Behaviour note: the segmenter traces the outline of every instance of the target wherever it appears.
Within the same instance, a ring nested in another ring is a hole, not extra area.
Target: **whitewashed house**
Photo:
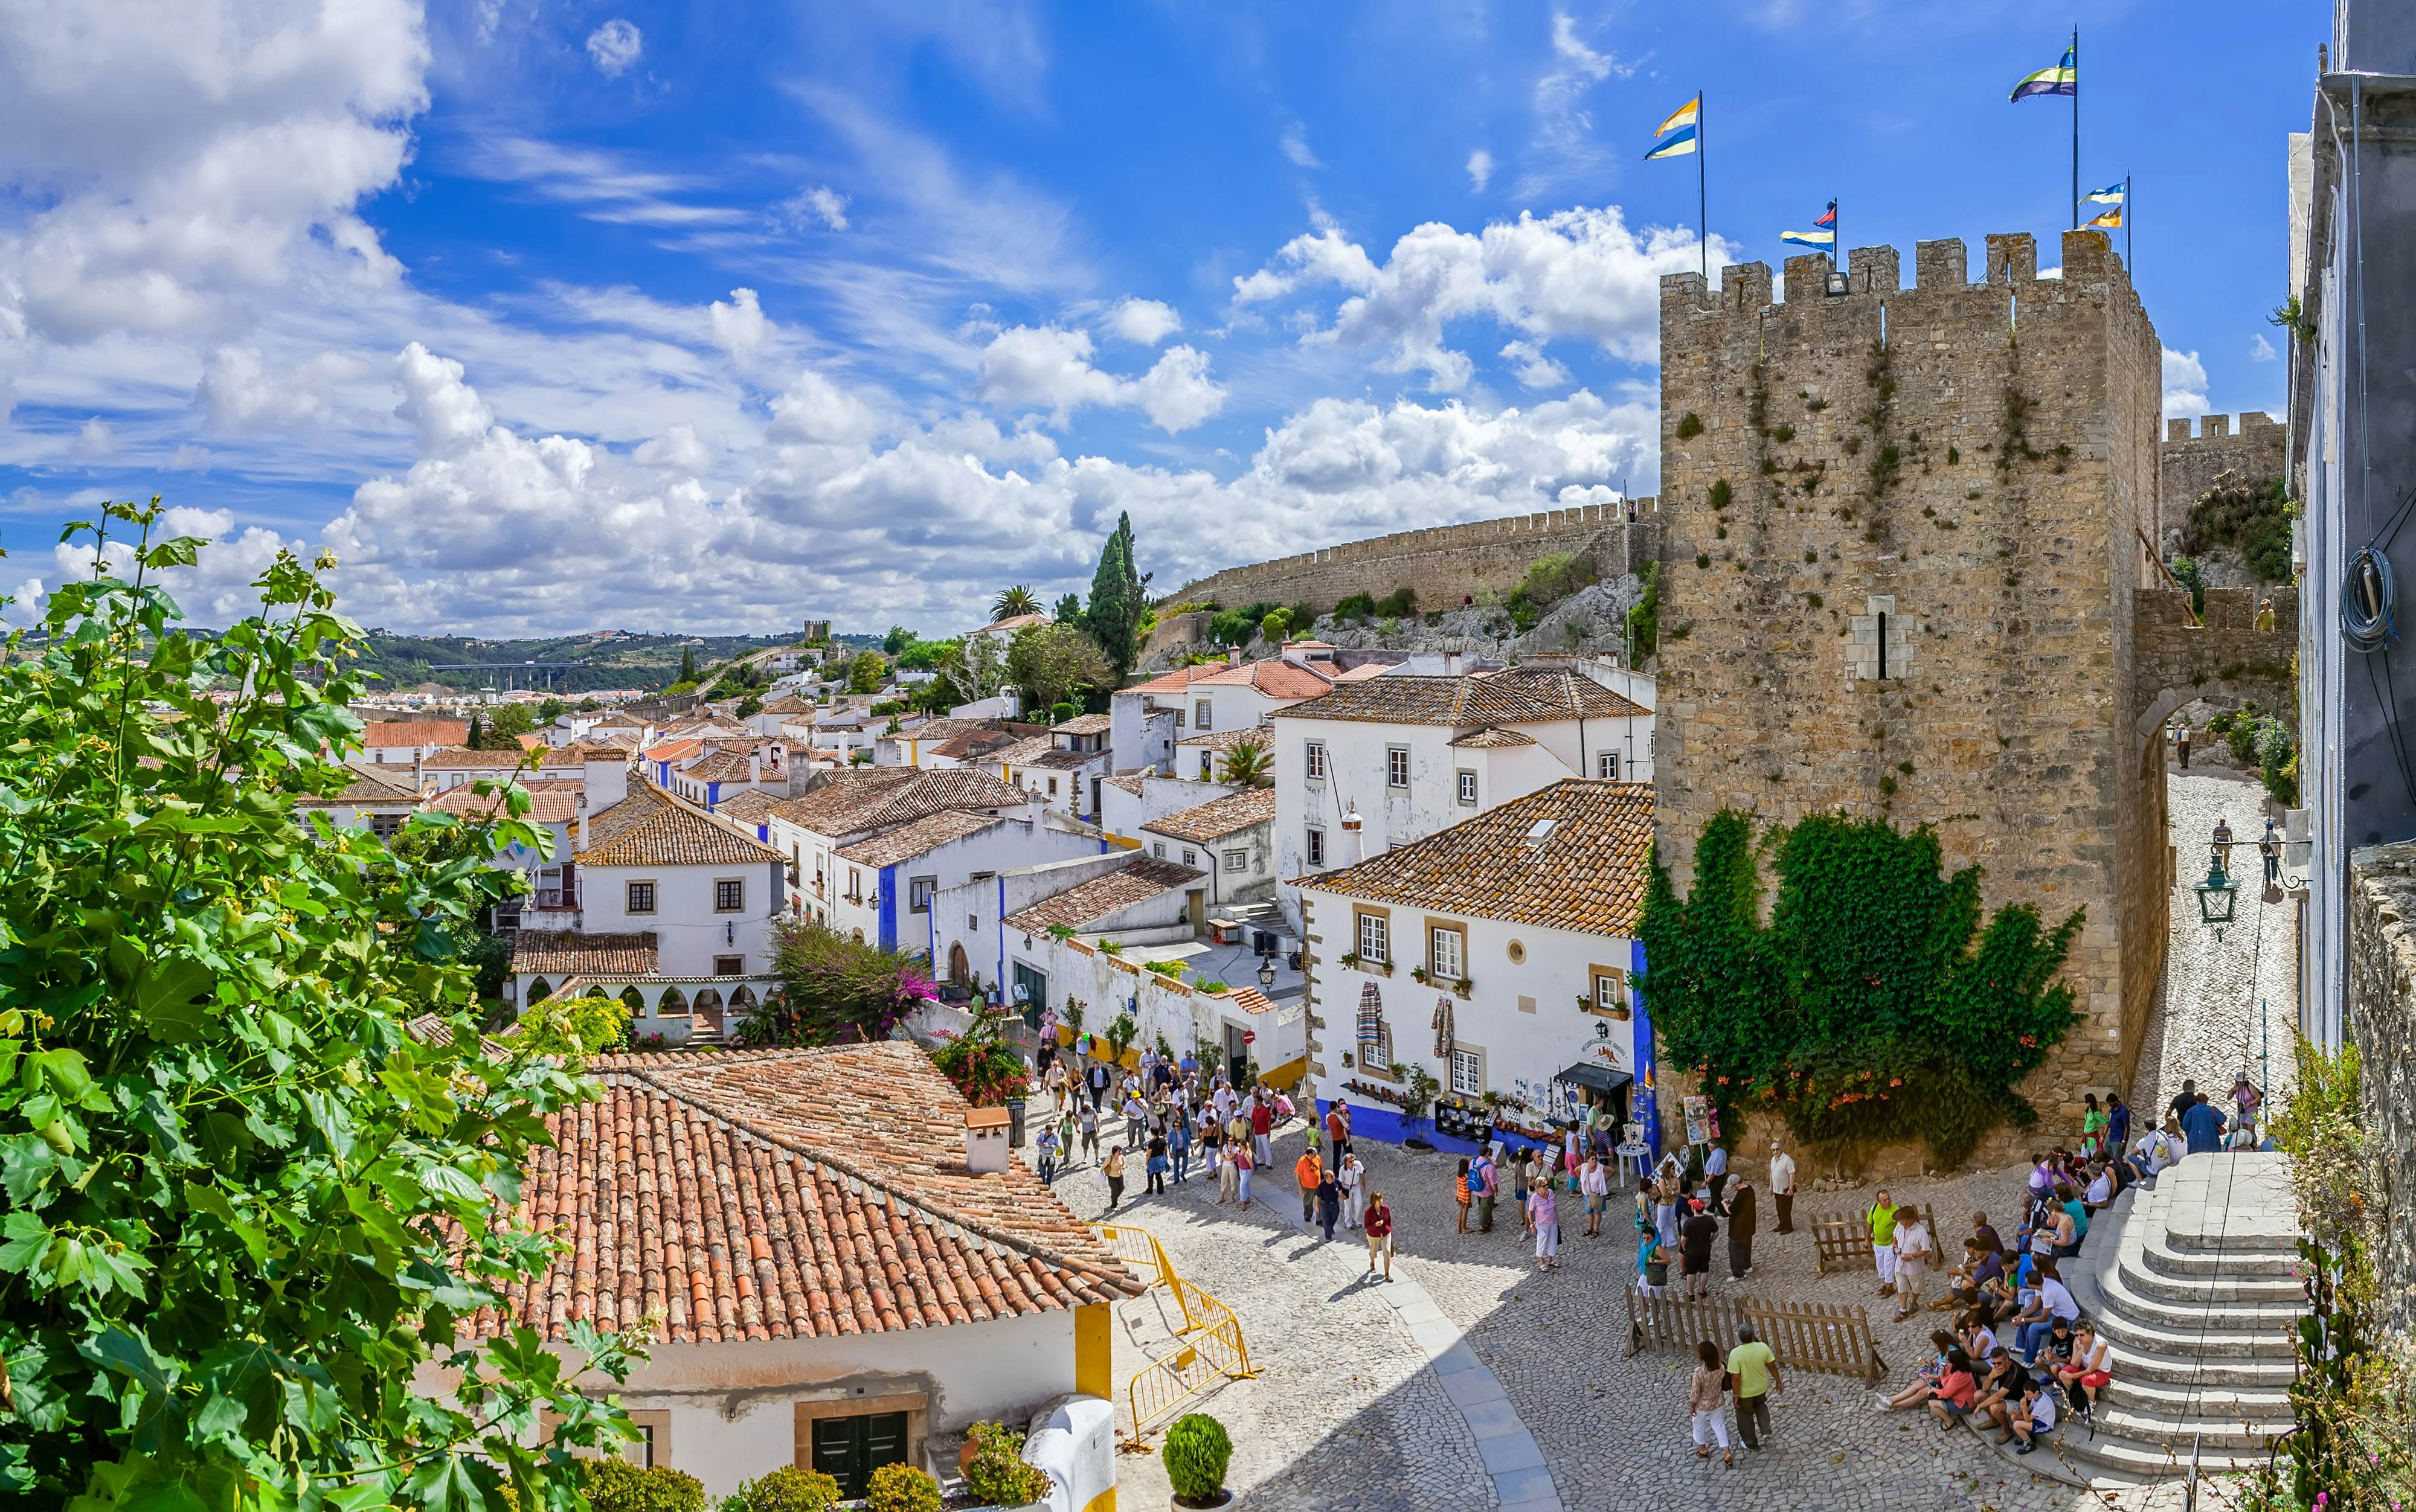
[[[528,752],[521,749],[494,750],[450,747],[428,754],[420,758],[417,771],[420,783],[439,792],[483,778],[506,779],[528,758]]]
[[[874,1469],[897,1461],[936,1471],[935,1442],[986,1419],[1020,1427],[1056,1400],[1073,1395],[1101,1429],[1063,1505],[1094,1509],[1114,1505],[1112,1304],[1140,1293],[1142,1283],[1005,1145],[1001,1111],[971,1109],[914,1044],[897,1041],[826,1049],[604,1056],[592,1063],[603,1100],[548,1116],[549,1143],[530,1168],[520,1208],[537,1230],[566,1241],[553,1268],[470,1323],[482,1336],[518,1325],[567,1351],[575,1325],[658,1330],[617,1395],[642,1436],[629,1458],[697,1475],[710,1499],[786,1466],[825,1472],[860,1498]],[[452,1398],[460,1379],[432,1363],[420,1369],[415,1387],[431,1399]]]
[[[1112,754],[1108,745],[1111,721],[1108,714],[1078,716],[1011,746],[992,751],[980,760],[1004,782],[1022,787],[1042,806],[1063,815],[1094,822],[1099,811],[1104,782],[1112,772]]]
[[[1096,821],[1110,839],[1128,846],[1139,847],[1147,844],[1144,830],[1149,822],[1244,789],[1218,783],[1205,782],[1176,776],[1163,776],[1145,769],[1110,778],[1101,786],[1101,807]]]
[[[881,734],[873,744],[874,766],[934,768],[976,765],[989,754],[1019,744],[1025,737],[1004,728],[1000,721],[949,716],[902,725],[898,732]]]
[[[1276,795],[1272,787],[1251,787],[1146,822],[1141,836],[1152,856],[1207,872],[1206,906],[1213,910],[1236,904],[1266,901],[1274,896],[1276,877],[1273,831],[1276,815]]]
[[[1591,774],[1610,780],[1634,771],[1633,753],[1651,751],[1652,713],[1578,670],[1519,668],[1483,674],[1424,676],[1397,672],[1342,683],[1326,696],[1274,711],[1278,875],[1290,879],[1359,862],[1457,824],[1564,778]],[[1278,891],[1288,918],[1297,921],[1297,891],[1289,879]]]
[[[414,770],[400,767],[382,767],[358,757],[349,764],[355,777],[345,787],[329,796],[298,799],[294,806],[300,816],[324,812],[332,823],[340,828],[365,827],[383,839],[399,832],[424,800]]]
[[[1642,959],[1635,939],[1646,891],[1653,823],[1653,789],[1645,785],[1564,779],[1426,838],[1396,846],[1360,864],[1300,879],[1314,1040],[1311,1066],[1321,1107],[1339,1096],[1352,1103],[1355,1133],[1397,1141],[1406,1132],[1393,1103],[1402,1086],[1390,1066],[1425,1067],[1442,1090],[1434,1134],[1447,1147],[1466,1150],[1485,1129],[1487,1095],[1498,1094],[1510,1119],[1532,1129],[1599,1106],[1615,1125],[1629,1115],[1628,1085],[1652,1057],[1651,1028],[1633,991]]]
[[[929,770],[862,766],[830,773],[814,789],[775,806],[768,814],[768,842],[788,862],[787,907],[799,916],[892,949],[927,942],[929,931],[918,921],[929,891],[959,879],[955,870],[923,871],[914,862],[923,850],[898,851],[898,845],[946,845],[951,869],[995,870],[1099,849],[1100,842],[1048,827],[1028,793],[969,767]],[[956,814],[898,841],[843,853],[942,814]],[[970,824],[972,819],[1018,821],[1012,828]]]
[[[462,746],[468,739],[468,724],[463,721],[374,721],[366,724],[361,735],[362,750],[357,759],[373,765],[415,767],[421,759],[443,750]]]

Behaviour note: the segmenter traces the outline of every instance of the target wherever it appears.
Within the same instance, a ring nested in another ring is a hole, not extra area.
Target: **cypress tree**
[[[1140,621],[1146,609],[1145,587],[1148,577],[1136,572],[1133,533],[1128,514],[1120,513],[1118,526],[1104,544],[1095,578],[1087,618],[1089,630],[1114,667],[1119,682],[1130,671],[1136,654]]]

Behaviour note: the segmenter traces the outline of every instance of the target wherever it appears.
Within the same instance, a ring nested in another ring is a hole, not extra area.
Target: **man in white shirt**
[[[1781,1142],[1774,1140],[1771,1145],[1771,1189],[1776,1206],[1776,1233],[1792,1234],[1791,1206],[1795,1187],[1795,1160],[1784,1151]]]
[[[1729,1156],[1725,1146],[1714,1144],[1705,1160],[1704,1171],[1711,1207],[1714,1211],[1724,1215],[1726,1211],[1722,1197],[1729,1172]]]
[[[2086,1190],[2083,1200],[2086,1207],[2092,1213],[2111,1201],[2113,1194],[2113,1174],[2111,1166],[2107,1165],[2100,1170]]]
[[[1895,1278],[1899,1307],[1897,1317],[1902,1319],[1918,1310],[1932,1247],[1929,1233],[1916,1206],[1901,1208],[1894,1237],[1895,1255]]]
[[[2011,1416],[2008,1426],[2015,1437],[2020,1441],[2016,1450],[2017,1454],[2027,1455],[2036,1449],[2036,1438],[2053,1430],[2057,1419],[2057,1393],[2032,1378],[2023,1387],[2021,1406]]]

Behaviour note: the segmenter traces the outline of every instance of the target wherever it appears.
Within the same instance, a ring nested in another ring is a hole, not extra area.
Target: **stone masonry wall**
[[[2161,542],[2164,531],[2182,527],[2192,505],[2227,474],[2240,481],[2256,483],[2285,475],[2288,428],[2258,411],[2239,414],[2236,431],[2228,415],[2212,414],[2201,417],[2198,436],[2193,438],[2188,418],[2167,420],[2161,456],[2161,499],[2151,534]]]
[[[2381,1178],[2378,1277],[2390,1327],[2402,1340],[2416,1343],[2416,841],[2357,850],[2351,854],[2346,1000],[2348,1038],[2363,1057],[2361,1097]]]
[[[1306,603],[1323,613],[1343,598],[1361,591],[1381,599],[1406,586],[1413,590],[1420,610],[1457,608],[1464,598],[1489,591],[1506,594],[1532,562],[1553,552],[1594,550],[1599,572],[1609,579],[1658,558],[1658,533],[1654,499],[1631,500],[1635,520],[1622,505],[1591,505],[1385,535],[1216,573],[1165,596],[1164,604],[1208,601],[1234,609],[1261,602],[1288,606]]]
[[[2162,770],[2132,730],[2144,699],[2134,683],[2134,604],[2159,487],[2160,347],[2152,327],[2101,232],[2064,235],[2061,279],[2038,281],[2031,236],[1989,236],[1986,282],[1971,284],[1961,241],[1921,243],[1913,290],[1901,290],[1895,248],[1852,250],[1849,293],[1823,295],[1820,258],[1789,262],[1789,302],[1774,305],[1766,264],[1727,268],[1716,295],[1692,274],[1663,279],[1663,530],[1657,846],[1683,888],[1702,827],[1724,807],[1775,825],[1835,811],[1937,828],[1950,867],[1979,863],[1986,904],[2032,903],[2050,924],[2080,907],[2087,920],[2065,969],[2084,1016],[2056,1057],[2025,1088],[2054,1131],[2077,1123],[2080,1092],[2126,1085],[2163,961],[2166,846]]]
[[[2208,589],[2199,622],[2192,623],[2188,594],[2152,584],[2139,588],[2135,596],[2134,662],[2140,694],[2150,699],[2132,719],[2136,734],[2152,736],[2174,711],[2194,699],[2209,696],[2252,699],[2294,724],[2297,694],[2291,658],[2297,647],[2298,589]]]

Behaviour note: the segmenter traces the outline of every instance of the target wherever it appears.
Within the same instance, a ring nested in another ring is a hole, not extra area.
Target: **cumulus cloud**
[[[415,428],[422,456],[435,457],[457,457],[483,438],[492,425],[491,414],[474,388],[463,381],[465,369],[460,362],[433,355],[420,342],[413,341],[396,358],[395,373],[403,395],[394,412]]]
[[[113,428],[98,416],[88,419],[81,428],[71,447],[71,454],[77,460],[89,462],[107,458],[116,452],[116,444]]]
[[[774,218],[788,226],[799,230],[815,224],[835,231],[847,230],[850,223],[846,212],[850,202],[847,197],[827,187],[812,187],[800,191],[776,207]]]
[[[1087,406],[1140,408],[1153,424],[1172,434],[1195,427],[1221,411],[1228,391],[1208,377],[1209,358],[1187,345],[1170,348],[1140,380],[1125,380],[1092,366],[1094,344],[1089,333],[1052,326],[1017,326],[995,335],[977,363],[982,398],[1003,409],[1020,412],[1047,411],[1053,426],[1063,429],[1076,410]]]
[[[1184,328],[1181,317],[1170,306],[1159,301],[1127,297],[1117,304],[1109,314],[1107,327],[1110,333],[1124,341],[1151,348]]]
[[[315,354],[283,374],[272,372],[261,348],[247,343],[219,346],[208,354],[195,397],[211,430],[226,434],[254,433],[279,427],[315,425],[327,419],[332,396],[340,385],[366,376],[368,365],[348,354],[331,352]]]
[[[1501,349],[1501,357],[1511,363],[1522,386],[1533,389],[1564,386],[1571,381],[1568,369],[1546,355],[1541,343],[1525,340],[1513,340]]]
[[[769,324],[761,308],[757,291],[744,287],[732,290],[732,300],[712,302],[708,311],[713,341],[742,365],[749,362],[766,337]]]
[[[1465,166],[1474,190],[1481,193],[1487,188],[1495,167],[1495,160],[1489,151],[1479,147],[1470,154]]]
[[[1237,305],[1267,304],[1328,282],[1352,292],[1336,309],[1333,324],[1312,331],[1307,339],[1376,352],[1387,371],[1427,371],[1433,390],[1449,393],[1465,385],[1472,367],[1467,356],[1444,344],[1445,327],[1455,321],[1481,317],[1530,338],[1579,337],[1628,361],[1653,361],[1657,354],[1658,279],[1663,274],[1690,271],[1698,260],[1693,233],[1665,227],[1631,232],[1618,207],[1568,210],[1540,218],[1530,214],[1469,233],[1437,221],[1416,227],[1397,240],[1382,266],[1332,227],[1293,238],[1267,267],[1234,279]],[[1733,250],[1714,243],[1718,256]]]
[[[2162,352],[2163,412],[2166,418],[2195,418],[2210,412],[2208,375],[2197,351],[2183,353],[2166,347]]]
[[[636,63],[642,53],[642,42],[641,30],[627,19],[615,18],[605,22],[586,37],[585,50],[595,67],[608,78],[616,78]]]
[[[2252,361],[2259,363],[2275,361],[2279,353],[2263,333],[2253,333],[2249,354]]]

